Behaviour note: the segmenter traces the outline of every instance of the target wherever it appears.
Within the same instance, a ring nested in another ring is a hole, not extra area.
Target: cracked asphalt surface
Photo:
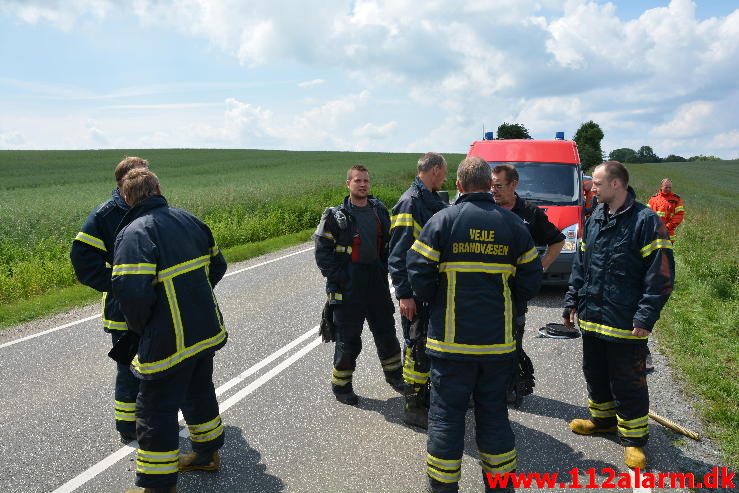
[[[425,490],[425,432],[402,424],[402,398],[385,383],[368,329],[364,331],[364,346],[355,375],[355,387],[361,402],[356,408],[337,403],[329,390],[333,345],[320,343],[308,348],[318,337],[311,335],[219,396],[221,404],[232,398],[232,406],[222,413],[227,440],[222,452],[222,469],[218,474],[194,473],[179,475],[179,492],[336,492],[401,493]],[[111,340],[95,319],[10,345],[1,345],[96,314],[99,304],[0,331],[0,492],[52,492],[121,449],[113,424],[112,402],[115,365],[107,356]],[[581,341],[536,338],[536,328],[560,319],[563,289],[547,288],[530,304],[524,345],[536,368],[537,384],[534,395],[526,397],[520,409],[509,411],[517,441],[519,472],[556,472],[568,479],[571,468],[580,468],[580,483],[587,484],[586,468],[624,470],[622,447],[613,439],[576,436],[566,426],[573,417],[587,417],[585,383],[581,373]],[[314,263],[311,244],[305,244],[230,266],[229,273],[248,267],[254,268],[227,277],[215,288],[229,331],[229,343],[216,355],[214,380],[217,388],[317,326],[324,298],[323,281]],[[721,461],[710,441],[692,442],[650,421],[650,441],[647,450],[649,471],[689,471],[701,475]],[[658,347],[651,345],[657,370],[649,376],[652,410],[700,433],[702,429],[694,411]],[[63,491],[96,492],[123,492],[134,483],[134,452],[106,467],[93,469],[78,488]],[[461,491],[483,491],[474,434],[473,412],[468,417]],[[181,449],[189,450],[187,439],[181,439]]]

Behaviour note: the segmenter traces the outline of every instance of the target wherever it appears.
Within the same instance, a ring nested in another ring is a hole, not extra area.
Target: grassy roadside
[[[739,469],[739,297],[739,247],[736,239],[738,231],[736,219],[739,214],[739,161],[718,163],[694,163],[629,165],[633,184],[641,200],[646,202],[663,177],[671,177],[673,188],[685,201],[686,219],[678,229],[675,248],[676,272],[675,290],[664,310],[655,332],[661,347],[668,355],[672,366],[678,369],[678,376],[684,380],[686,391],[697,395],[702,404],[697,408],[706,425],[707,434],[721,447],[726,465],[735,470]]]
[[[43,295],[36,296],[13,303],[0,305],[0,330],[21,323],[37,318],[62,312],[72,308],[87,305],[100,300],[100,294],[90,288],[77,284],[72,286],[55,289]],[[224,255],[229,263],[238,262],[286,248],[309,240],[314,229],[307,229],[302,231],[262,241],[245,244],[223,249]]]

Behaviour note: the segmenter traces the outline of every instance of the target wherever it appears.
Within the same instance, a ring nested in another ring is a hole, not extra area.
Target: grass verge
[[[18,324],[41,317],[58,313],[95,302],[101,298],[99,293],[87,287],[78,284],[71,286],[52,290],[42,295],[36,296],[13,303],[0,305],[0,330]],[[309,240],[314,229],[308,229],[299,232],[260,241],[223,249],[224,255],[229,263],[242,261],[295,245]]]
[[[686,219],[678,229],[674,251],[676,262],[676,287],[654,332],[672,367],[678,368],[677,377],[684,381],[686,390],[699,399],[698,411],[705,424],[706,434],[720,446],[725,464],[734,470],[739,469],[739,343],[739,249],[737,241],[736,217],[739,213],[739,161],[718,163],[701,163],[628,165],[640,200],[645,202],[664,176],[671,177],[675,191],[685,200]]]

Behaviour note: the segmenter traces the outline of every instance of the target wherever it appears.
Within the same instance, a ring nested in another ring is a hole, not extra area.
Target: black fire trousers
[[[648,425],[649,397],[646,376],[646,363],[647,345],[643,342],[612,342],[599,337],[583,334],[583,369],[589,396],[589,410],[594,421],[605,426],[617,424],[620,441],[625,446],[643,447],[649,438]]]
[[[394,305],[390,294],[387,270],[379,262],[371,264],[354,264],[350,265],[351,273],[350,289],[346,292],[342,303],[334,306],[333,320],[336,327],[336,339],[332,380],[333,392],[340,393],[353,391],[352,379],[358,357],[362,348],[361,336],[364,322],[366,320],[373,337],[381,364],[386,377],[400,378],[402,364],[400,346],[395,330]]]
[[[136,485],[145,488],[157,488],[170,487],[177,482],[179,450],[179,439],[178,410],[182,410],[186,422],[188,426],[193,450],[200,455],[207,455],[222,447],[224,440],[224,430],[219,413],[219,409],[212,380],[213,370],[213,354],[208,354],[182,364],[182,368],[170,375],[155,380],[141,380],[136,409],[136,429],[139,446],[136,464]]]
[[[515,438],[509,421],[506,400],[506,392],[515,371],[516,359],[515,353],[491,360],[480,360],[473,358],[458,360],[431,356],[431,390],[427,445],[427,472],[431,490],[438,493],[457,492],[461,473],[462,458],[464,450],[465,420],[470,396],[474,396],[476,436],[483,476],[486,472],[502,474],[516,470],[517,460],[515,446]],[[496,491],[491,489],[485,483],[485,491]]]
[[[120,433],[131,436],[135,435],[136,425],[136,418],[135,414],[136,406],[136,399],[139,389],[139,381],[130,370],[130,366],[126,364],[117,363],[117,370],[115,382],[114,405],[115,429]],[[125,331],[111,331],[112,345],[114,346],[125,333]]]

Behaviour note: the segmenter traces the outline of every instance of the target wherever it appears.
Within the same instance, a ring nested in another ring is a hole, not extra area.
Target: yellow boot
[[[215,450],[210,457],[200,455],[195,452],[191,452],[181,457],[180,455],[178,467],[179,472],[196,471],[217,472],[220,467],[220,456],[218,450]]]
[[[642,447],[631,447],[627,446],[625,449],[625,462],[626,466],[632,469],[638,468],[643,471],[646,467],[646,458]]]
[[[600,433],[616,433],[617,428],[616,424],[609,426],[600,426],[591,420],[589,419],[573,419],[569,424],[571,431],[577,434],[584,435],[590,435]]]

